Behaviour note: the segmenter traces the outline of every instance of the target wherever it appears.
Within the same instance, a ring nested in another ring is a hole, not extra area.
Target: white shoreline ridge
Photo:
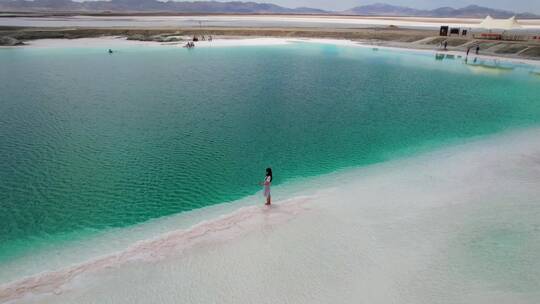
[[[435,54],[441,53],[458,56],[462,56],[466,53],[458,51],[447,51],[415,48],[413,47],[387,46],[372,44],[366,42],[343,39],[311,38],[292,38],[284,37],[280,38],[276,37],[240,38],[217,38],[212,41],[200,41],[196,42],[196,48],[221,47],[265,46],[287,45],[293,43],[303,42],[307,43],[328,44],[343,46],[369,48],[374,48],[386,50],[393,50],[402,52]],[[42,39],[29,41],[27,45],[18,47],[19,48],[74,48],[87,47],[96,48],[100,47],[107,48],[138,46],[161,47],[165,46],[172,47],[183,47],[186,42],[163,43],[150,41],[146,41],[128,40],[124,37],[118,36],[105,36],[107,37],[93,38],[63,39]],[[540,61],[535,60],[480,54],[481,55],[470,55],[479,59],[496,60],[500,62],[505,62],[535,66],[540,66]]]
[[[28,18],[20,17],[0,19],[0,25],[7,26],[67,27],[82,27],[86,26],[101,27],[129,26],[134,27],[177,27],[186,23],[192,26],[198,26],[200,22],[204,24],[220,23],[232,26],[239,23],[255,26],[267,23],[274,23],[291,26],[298,24],[328,25],[357,26],[385,26],[392,25],[413,28],[438,28],[441,24],[458,27],[478,28],[483,19],[469,18],[447,18],[425,17],[406,17],[390,16],[386,17],[368,16],[331,16],[285,15],[227,15],[223,16],[209,15],[202,15],[198,16],[86,16],[36,17]],[[520,24],[526,29],[540,29],[540,19],[519,19]]]
[[[538,303],[540,296],[537,286],[540,281],[540,231],[538,221],[540,214],[540,143],[540,128],[531,128],[480,138],[420,155],[361,168],[349,169],[299,182],[294,197],[280,201],[269,209],[259,205],[240,208],[228,214],[197,224],[190,228],[167,232],[156,238],[138,242],[124,250],[56,271],[44,273],[0,286],[0,302],[35,303],[232,303],[348,303],[361,301],[372,303]],[[251,199],[252,204],[262,204],[261,197]]]

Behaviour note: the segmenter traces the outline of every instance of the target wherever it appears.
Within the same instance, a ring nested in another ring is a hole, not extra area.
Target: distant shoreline
[[[41,39],[67,39],[113,37],[125,37],[129,40],[144,41],[151,41],[161,43],[185,43],[194,36],[211,35],[217,38],[259,38],[263,37],[280,38],[304,38],[348,40],[374,46],[437,51],[460,52],[466,52],[470,47],[473,54],[475,46],[480,44],[480,55],[492,56],[498,58],[511,58],[519,60],[540,60],[540,43],[485,40],[474,39],[469,37],[444,37],[438,36],[438,31],[427,29],[406,29],[393,26],[364,28],[341,28],[259,27],[209,27],[193,28],[189,27],[141,28],[103,27],[99,28],[35,27],[0,27],[0,40],[6,37],[20,43]],[[448,44],[447,50],[440,50],[440,44],[446,40]]]

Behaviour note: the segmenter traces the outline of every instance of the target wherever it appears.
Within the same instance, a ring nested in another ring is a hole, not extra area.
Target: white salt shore
[[[107,36],[106,37],[69,39],[41,39],[29,41],[27,45],[22,47],[28,47],[32,48],[36,47],[41,48],[58,48],[75,47],[73,48],[85,47],[100,48],[98,47],[109,48],[128,46],[152,46],[156,47],[167,46],[182,46],[187,42],[161,43],[150,41],[127,40],[125,37]],[[212,41],[201,41],[197,42],[197,47],[205,47],[236,46],[260,46],[281,45],[291,43],[294,39],[276,38],[247,38],[245,39],[216,39]],[[184,38],[189,39],[189,37]]]
[[[199,27],[203,25],[239,26],[238,25],[255,27],[260,26],[280,26],[343,27],[362,27],[385,26],[393,25],[405,28],[437,28],[441,25],[474,28],[478,28],[482,19],[460,18],[399,17],[338,16],[274,15],[203,15],[199,16],[64,16],[56,17],[52,16],[25,18],[27,17],[4,18],[0,19],[0,26],[49,27],[158,27],[177,27],[184,26]],[[540,29],[540,19],[519,19],[520,24],[526,29]]]
[[[0,302],[35,303],[538,303],[540,299],[540,154],[540,128],[509,132],[409,158],[356,169],[351,169],[274,188],[278,202],[270,208],[263,207],[261,197],[252,197],[232,211],[219,217],[210,217],[191,228],[171,231],[146,241],[140,241],[120,251],[69,267],[0,286]]]
[[[343,39],[311,38],[262,37],[254,38],[218,38],[211,41],[200,41],[196,42],[196,48],[208,48],[254,46],[269,46],[284,45],[301,42],[308,43],[327,44],[343,46],[395,50],[401,52],[424,53],[434,54],[441,52],[448,55],[463,56],[465,52],[422,49],[415,48],[413,45],[388,46],[384,46],[363,42],[354,41]],[[116,36],[108,36],[96,38],[62,39],[40,39],[27,42],[28,44],[18,48],[103,48],[104,52],[108,49],[136,46],[161,47],[165,46],[172,47],[183,47],[186,42],[176,42],[162,43],[150,41],[146,41],[128,40],[124,37]],[[534,60],[486,55],[473,55],[479,59],[492,60],[536,66],[540,66],[540,61]]]

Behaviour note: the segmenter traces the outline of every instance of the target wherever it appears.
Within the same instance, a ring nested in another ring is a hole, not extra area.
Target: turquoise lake
[[[32,48],[0,49],[0,228],[0,263],[14,260],[40,248],[84,237],[110,228],[130,226],[153,219],[206,206],[235,200],[257,192],[266,167],[272,166],[277,185],[299,178],[320,175],[344,168],[362,166],[410,155],[483,135],[536,125],[540,122],[540,68],[469,58],[467,65],[462,58],[422,53],[308,43],[294,43],[289,45],[204,48],[186,49],[174,47],[121,46],[111,56],[102,48]]]

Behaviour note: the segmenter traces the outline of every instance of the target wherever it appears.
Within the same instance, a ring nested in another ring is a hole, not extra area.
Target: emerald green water
[[[97,48],[30,49],[0,49],[0,261],[8,261],[32,252],[41,246],[88,235],[114,227],[124,227],[160,217],[240,198],[257,192],[266,167],[272,166],[277,185],[299,177],[315,176],[346,167],[372,164],[476,136],[537,124],[540,120],[540,79],[534,76],[530,67],[507,65],[510,69],[465,65],[461,59],[436,60],[434,55],[328,45],[298,43],[281,46],[182,49],[173,47],[122,47],[112,56]]]

